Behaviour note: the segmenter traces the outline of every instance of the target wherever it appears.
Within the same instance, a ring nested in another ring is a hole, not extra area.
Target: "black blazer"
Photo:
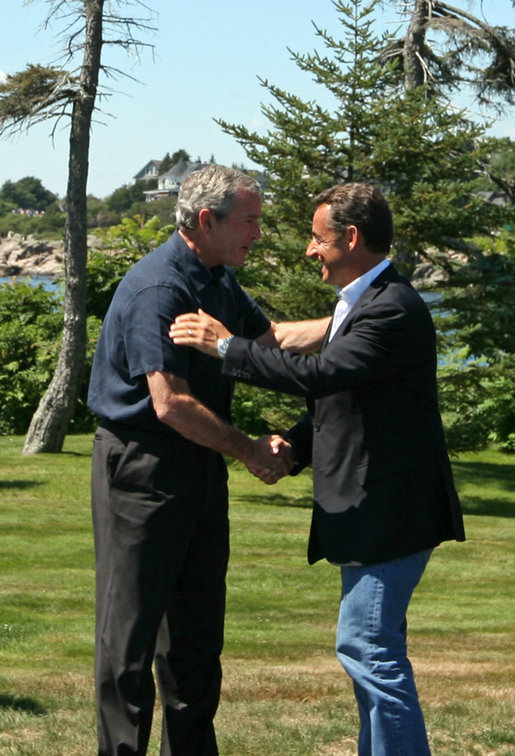
[[[224,361],[224,372],[242,382],[307,397],[309,413],[286,434],[294,446],[298,462],[295,472],[313,462],[314,505],[307,560],[312,563],[324,557],[333,562],[369,564],[404,556],[433,547],[445,540],[465,538],[459,500],[455,489],[438,407],[436,373],[436,335],[430,314],[419,294],[389,265],[365,291],[329,344],[327,335],[319,355],[300,355],[278,349],[266,349],[254,342],[234,337]]]

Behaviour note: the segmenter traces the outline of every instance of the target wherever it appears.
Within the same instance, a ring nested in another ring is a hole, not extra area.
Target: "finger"
[[[274,466],[274,472],[279,476],[277,477],[282,477],[288,474],[292,466],[288,461],[280,459],[280,464]]]
[[[278,472],[269,468],[264,468],[248,467],[248,469],[254,476],[258,478],[263,482],[268,484],[272,484],[276,483],[280,476]]]
[[[183,338],[194,337],[198,335],[198,328],[196,324],[187,322],[179,325],[172,325],[170,329],[170,334],[172,338]]]
[[[178,315],[175,319],[175,323],[187,321],[196,322],[198,322],[199,318],[199,314],[192,312],[188,312],[190,313],[185,313]]]
[[[281,468],[278,468],[274,466],[274,467],[264,470],[262,475],[259,476],[263,479],[266,477],[269,480],[275,482],[286,474],[286,471]]]
[[[180,333],[186,333],[190,330],[198,328],[198,323],[194,321],[186,320],[179,323],[175,323],[171,326],[175,332]]]

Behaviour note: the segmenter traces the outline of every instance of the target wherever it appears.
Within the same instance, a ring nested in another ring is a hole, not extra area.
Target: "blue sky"
[[[91,140],[89,192],[102,198],[126,182],[150,159],[161,159],[165,153],[184,147],[192,157],[207,160],[213,155],[218,163],[250,165],[241,147],[212,120],[216,117],[257,130],[266,130],[259,104],[270,100],[258,81],[259,76],[306,99],[320,97],[324,91],[291,62],[288,47],[300,53],[323,49],[315,34],[312,21],[338,38],[340,33],[338,15],[331,0],[182,0],[145,0],[157,14],[153,21],[157,29],[156,35],[142,34],[143,40],[155,45],[154,54],[143,52],[140,64],[119,52],[105,50],[104,62],[129,72],[138,82],[123,78],[108,83],[115,93],[100,105],[106,112],[97,114]],[[64,27],[61,21],[44,30],[40,28],[49,8],[48,1],[2,0],[0,35],[0,76],[21,70],[29,63],[55,63],[60,50],[59,31]],[[68,155],[68,131],[63,121],[52,145],[50,121],[0,143],[0,187],[7,179],[16,180],[28,175],[39,177],[45,186],[60,196],[65,193]],[[513,26],[515,14],[511,0],[483,0],[483,15],[489,23]],[[495,135],[515,137],[514,120],[507,117],[495,126]],[[466,0],[454,0],[454,5],[478,11],[480,3]],[[384,20],[395,20],[394,6],[390,2],[390,9],[384,12]],[[132,3],[133,15],[142,15],[145,10]]]

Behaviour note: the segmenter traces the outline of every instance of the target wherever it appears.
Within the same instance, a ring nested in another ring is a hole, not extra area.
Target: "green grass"
[[[223,695],[216,722],[221,756],[321,756],[355,754],[358,720],[350,683],[334,656],[334,636],[339,596],[339,572],[325,562],[308,567],[305,555],[310,516],[310,478],[308,473],[267,488],[238,465],[231,465],[232,554],[229,572]],[[2,468],[0,480],[0,754],[14,756],[94,756],[96,750],[92,676],[94,563],[89,504],[91,436],[70,436],[61,455],[21,456],[23,438],[0,437]],[[515,754],[514,632],[515,492],[515,458],[492,451],[460,456],[453,465],[465,512],[468,540],[465,544],[447,543],[437,549],[411,603],[409,619],[410,650],[434,756],[482,756]],[[157,715],[150,754],[158,754],[159,724]]]

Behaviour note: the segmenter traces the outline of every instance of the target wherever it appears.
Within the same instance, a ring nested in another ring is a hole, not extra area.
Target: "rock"
[[[18,233],[8,232],[7,236],[0,238],[0,276],[41,276],[58,277],[64,275],[64,242],[60,240],[40,240],[31,235],[26,237]],[[101,240],[96,236],[88,235],[88,248],[98,248],[102,246]]]
[[[439,284],[445,283],[448,279],[446,272],[430,263],[418,263],[415,267],[411,280],[412,285],[417,289],[430,288],[437,288]]]
[[[63,274],[64,242],[59,240],[43,240],[37,239],[32,236],[25,237],[19,234],[9,232],[7,236],[0,239],[0,276],[59,276]]]

